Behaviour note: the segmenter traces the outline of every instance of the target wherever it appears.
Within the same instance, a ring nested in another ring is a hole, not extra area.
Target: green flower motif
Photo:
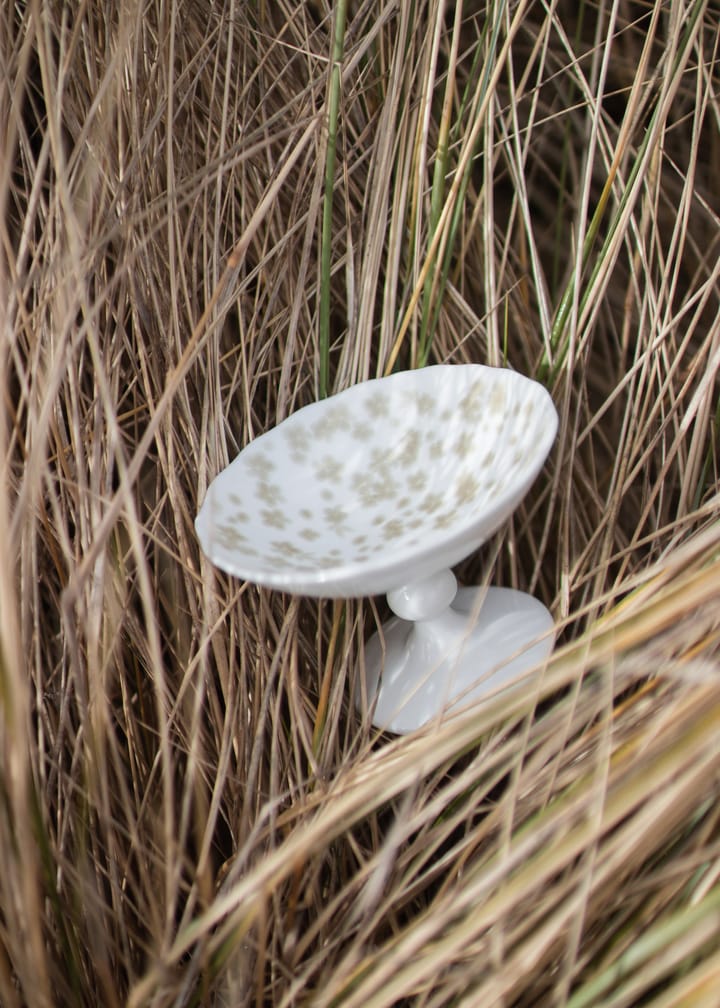
[[[346,431],[351,429],[353,421],[352,413],[346,406],[339,404],[333,407],[328,413],[328,421],[335,430],[341,430]]]
[[[366,487],[363,491],[358,494],[360,500],[364,507],[371,508],[380,505],[387,501],[388,495],[386,488],[381,484],[375,484]]]
[[[390,519],[383,524],[382,531],[382,538],[386,541],[399,538],[405,530],[405,527],[403,522],[397,519]]]
[[[480,383],[476,383],[468,391],[460,401],[459,406],[460,411],[464,419],[468,422],[472,422],[476,421],[481,417],[483,410],[483,390]]]
[[[473,476],[469,474],[463,474],[458,480],[455,487],[455,496],[457,503],[461,505],[470,503],[477,498],[480,489],[480,485],[477,479]]]
[[[444,529],[451,528],[457,517],[456,512],[446,512],[435,517],[433,523],[434,527]]]
[[[325,455],[319,462],[315,469],[315,474],[317,479],[323,481],[330,481],[334,482],[339,481],[342,473],[342,467],[337,459],[329,455]]]
[[[271,548],[275,554],[287,555],[293,557],[303,556],[303,552],[297,545],[290,541],[286,540],[275,540],[270,543]]]
[[[432,460],[437,460],[441,459],[444,453],[445,447],[441,439],[435,439],[429,443],[428,450],[429,455]]]
[[[285,514],[278,509],[263,509],[260,513],[262,519],[265,524],[266,525],[273,528],[282,529],[286,528],[287,524],[287,519]]]
[[[439,510],[442,506],[444,502],[442,495],[435,493],[428,493],[420,503],[420,507],[423,511],[431,513]]]
[[[247,468],[256,475],[264,479],[268,477],[275,468],[275,463],[266,455],[256,451],[247,461]]]
[[[335,430],[335,426],[333,422],[331,413],[325,413],[315,424],[313,431],[316,438],[320,440],[324,440],[331,437]]]
[[[347,521],[347,515],[345,511],[342,507],[336,506],[325,508],[323,513],[326,522],[333,528],[337,530]]]
[[[361,442],[366,442],[370,441],[373,435],[373,431],[371,426],[358,423],[351,429],[351,434],[354,439]]]
[[[282,495],[282,492],[280,487],[274,484],[262,482],[257,488],[256,493],[258,498],[266,504],[273,504],[278,502]]]
[[[222,523],[216,527],[217,536],[223,547],[231,550],[242,547],[246,537],[243,533],[239,532],[234,525]]]
[[[403,438],[400,444],[398,452],[396,456],[398,461],[403,465],[409,466],[417,462],[421,442],[419,433],[416,431],[409,431]]]
[[[453,446],[453,451],[458,455],[462,457],[466,457],[471,454],[474,443],[474,434],[467,429],[459,434]]]
[[[305,570],[309,563],[303,558],[296,558],[284,556],[282,557],[275,557],[269,558],[270,564],[278,569],[285,570],[289,569],[299,571]]]
[[[354,481],[354,487],[363,504],[367,507],[387,501],[397,493],[397,486],[391,477],[389,469],[384,466],[380,468],[375,468]]]
[[[374,447],[370,455],[369,464],[369,468],[371,472],[376,472],[385,470],[388,465],[388,452],[386,447]]]
[[[308,434],[302,427],[296,426],[291,426],[286,432],[286,436],[292,450],[296,455],[301,456],[305,455],[310,449],[310,442]]]
[[[367,396],[364,406],[366,411],[373,417],[381,416],[386,417],[389,413],[389,404],[388,397],[379,392],[375,392]]]
[[[499,415],[504,411],[506,399],[505,396],[505,389],[499,384],[493,388],[490,398],[489,407],[492,412]]]
[[[408,489],[417,493],[421,491],[425,488],[427,481],[427,477],[425,471],[419,470],[409,476],[407,483]]]

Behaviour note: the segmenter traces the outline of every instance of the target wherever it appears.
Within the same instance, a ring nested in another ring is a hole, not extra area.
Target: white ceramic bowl
[[[555,437],[558,417],[550,396],[540,384],[509,370],[477,365],[439,365],[364,382],[303,408],[249,444],[211,484],[195,523],[203,551],[219,568],[234,576],[278,590],[317,597],[360,597],[388,592],[461,561],[494,532],[513,511],[540,470]]]

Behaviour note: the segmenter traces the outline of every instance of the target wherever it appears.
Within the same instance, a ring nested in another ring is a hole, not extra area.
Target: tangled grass
[[[718,8],[707,0],[599,4],[351,0],[101,3],[28,0],[0,11],[0,317],[1,337],[0,650],[0,1001],[3,1006],[412,1005],[716,1005],[719,982],[720,609],[719,432],[720,302]],[[562,418],[556,446],[543,475],[507,527],[458,573],[527,589],[551,606],[559,627],[559,648],[534,685],[403,739],[378,738],[349,702],[382,602],[312,603],[225,579],[200,555],[191,523],[210,480],[248,441],[306,402],[374,375],[435,361],[505,364],[545,382]]]

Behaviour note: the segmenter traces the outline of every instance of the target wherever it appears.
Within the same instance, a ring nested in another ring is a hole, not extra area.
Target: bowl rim
[[[348,598],[382,594],[457,563],[478,548],[509,516],[525,495],[541,470],[554,441],[558,425],[557,411],[548,390],[539,382],[510,369],[480,364],[439,364],[359,382],[328,397],[305,405],[248,443],[211,482],[195,520],[196,533],[205,556],[225,573],[251,583],[283,592],[314,597]],[[463,380],[468,382],[471,374],[529,389],[542,400],[546,422],[540,425],[533,441],[534,450],[518,477],[498,497],[493,506],[447,530],[435,530],[426,547],[405,545],[396,550],[391,545],[373,560],[339,560],[335,565],[271,568],[249,555],[243,559],[239,549],[236,557],[212,535],[213,500],[233,470],[235,476],[248,457],[256,453],[260,444],[268,444],[292,427],[310,421],[317,423],[323,413],[340,402],[401,384],[420,391],[427,385],[437,390],[437,382],[451,378],[456,382],[463,371]]]

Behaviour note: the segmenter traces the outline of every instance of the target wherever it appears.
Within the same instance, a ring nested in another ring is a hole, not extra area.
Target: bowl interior
[[[195,524],[202,547],[211,560],[226,572],[263,585],[306,594],[331,596],[375,594],[411,580],[419,560],[429,569],[456,563],[488,534],[507,516],[539,471],[555,436],[558,416],[544,387],[511,371],[476,365],[440,365],[361,383],[323,401],[309,405],[248,445],[211,485]]]

